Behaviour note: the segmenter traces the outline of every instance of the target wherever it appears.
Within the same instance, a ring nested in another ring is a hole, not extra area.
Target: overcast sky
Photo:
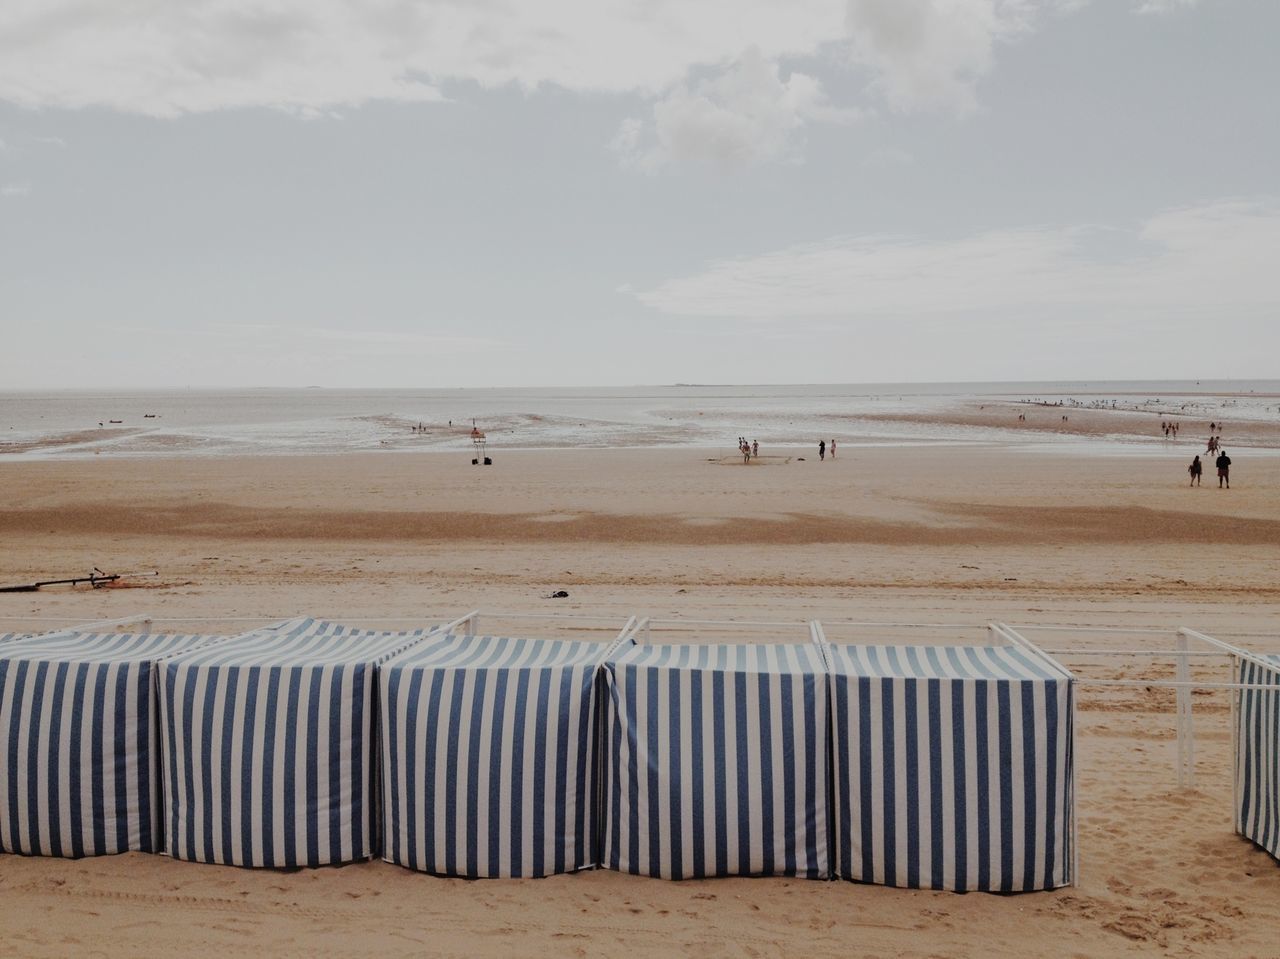
[[[0,6],[0,388],[223,385],[446,386],[1249,377],[1280,376],[1280,4],[1270,0],[726,0],[393,2],[389,0],[6,0]]]

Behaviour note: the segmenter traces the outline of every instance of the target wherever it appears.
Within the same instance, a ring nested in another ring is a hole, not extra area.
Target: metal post
[[[1189,768],[1189,722],[1191,690],[1185,686],[1179,686],[1176,690],[1177,770],[1177,783],[1179,788],[1187,788],[1193,785]],[[1187,637],[1180,631],[1175,635],[1177,652],[1176,675],[1178,683],[1189,683],[1189,660],[1185,654],[1189,645]]]
[[[1240,749],[1239,720],[1244,690],[1233,690],[1231,696],[1231,713],[1230,717],[1233,771],[1233,788],[1232,792],[1233,802],[1233,828],[1236,834],[1240,833],[1239,811],[1241,807],[1239,791],[1239,780],[1241,761]],[[1232,682],[1244,683],[1244,661],[1239,657],[1233,655],[1231,659]]]

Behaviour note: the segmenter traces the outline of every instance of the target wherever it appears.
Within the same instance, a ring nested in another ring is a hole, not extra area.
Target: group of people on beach
[[[1164,433],[1166,439],[1172,438],[1176,438],[1180,424],[1173,421],[1166,421],[1162,420],[1161,427]]]
[[[1232,461],[1223,449],[1215,460],[1219,482],[1219,488],[1230,488],[1229,475],[1229,468]],[[1191,479],[1189,486],[1200,486],[1203,466],[1200,456],[1197,454],[1188,468]]]
[[[819,441],[818,447],[820,461],[824,460],[827,452],[829,448],[831,459],[835,459],[836,455],[836,438],[831,438],[829,447],[825,439]]]
[[[748,441],[745,437],[739,436],[739,449],[743,457],[744,464],[748,463],[751,459],[758,456],[759,447],[758,440]]]
[[[1230,488],[1229,469],[1232,461],[1225,451],[1221,446],[1220,437],[1223,425],[1219,420],[1210,423],[1210,434],[1207,441],[1205,454],[1217,453],[1214,463],[1216,468],[1219,481],[1219,488]],[[1188,467],[1188,472],[1190,476],[1190,486],[1200,486],[1203,467],[1200,455],[1198,453]]]

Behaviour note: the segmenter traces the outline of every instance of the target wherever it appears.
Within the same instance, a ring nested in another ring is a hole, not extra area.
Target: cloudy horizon
[[[1271,50],[1280,7],[1256,0],[811,0],[791,5],[561,2],[528,10],[490,3],[200,0],[190,3],[21,0],[0,9],[0,388],[223,386],[566,386],[644,383],[847,383],[1269,378],[1279,351],[1280,129],[1271,100],[1280,72]]]

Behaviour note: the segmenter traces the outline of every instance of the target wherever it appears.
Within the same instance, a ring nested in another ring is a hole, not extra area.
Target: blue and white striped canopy
[[[620,871],[672,878],[736,875],[795,875],[824,879],[828,874],[827,754],[828,722],[825,665],[816,645],[763,644],[759,645],[634,645],[618,651],[603,665],[606,683],[603,865]]]
[[[451,635],[423,642],[380,668],[385,860],[438,875],[476,877],[539,877],[594,865],[596,673],[608,643]]]
[[[218,637],[192,635],[67,632],[27,637],[0,648],[0,743],[5,747],[0,767],[0,851],[72,857],[134,851],[153,852],[160,847],[160,788],[158,746],[154,739],[156,715],[152,678],[156,658],[218,641]]]
[[[828,647],[831,663],[836,875],[853,880],[900,886],[958,890],[1019,891],[1057,887],[1071,882],[1073,741],[1072,690],[1069,675],[1054,664],[1019,647],[835,646]]]
[[[24,638],[32,634],[20,633],[0,633],[0,644],[11,640]]]
[[[1280,860],[1280,655],[1257,657],[1260,661],[1237,659],[1237,681],[1248,685],[1276,685],[1275,691],[1260,689],[1242,690],[1236,715],[1238,724],[1236,770],[1236,830],[1276,858]]]
[[[175,858],[250,866],[311,866],[367,858],[376,852],[376,766],[373,698],[375,665],[427,638],[430,629],[395,632],[356,629],[324,621],[301,619],[239,636],[212,647],[172,657],[160,664],[159,687],[166,784],[165,803],[166,851]]]

